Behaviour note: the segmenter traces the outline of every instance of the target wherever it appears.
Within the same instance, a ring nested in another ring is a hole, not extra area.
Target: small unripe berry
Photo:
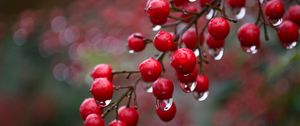
[[[156,106],[156,113],[162,121],[166,122],[170,121],[175,117],[176,113],[176,107],[174,102],[173,102],[170,108],[171,109],[166,110],[166,111],[161,109],[159,106]]]
[[[99,107],[94,98],[88,98],[86,99],[81,103],[79,111],[80,111],[80,112],[81,117],[84,121],[88,115],[93,114],[101,115],[102,113],[102,109]]]
[[[277,34],[281,43],[284,47],[287,47],[298,40],[299,36],[299,27],[294,23],[288,20],[285,21],[284,20],[280,26],[279,26],[277,30]]]
[[[109,126],[127,126],[125,123],[119,120],[112,120],[114,121],[110,122]]]
[[[268,18],[272,20],[276,20],[282,18],[283,15],[285,10],[284,8],[284,4],[280,1],[282,0],[271,0],[267,2],[265,8],[265,13]]]
[[[104,126],[105,124],[105,123],[101,116],[96,114],[91,114],[89,115],[88,115],[84,123],[84,126]]]
[[[90,91],[95,99],[96,100],[102,101],[111,100],[111,99],[113,95],[113,84],[108,80],[106,79],[108,78],[99,78],[95,80],[94,81],[90,88]]]
[[[143,39],[143,35],[140,33],[135,33],[131,34],[128,38],[128,45],[129,49],[134,51],[137,52],[144,50],[145,46],[146,46],[144,41]]]
[[[165,99],[169,99],[172,98],[174,88],[173,83],[171,80],[163,78],[161,78],[157,79],[152,85],[153,91],[154,96],[158,99],[161,100]]]
[[[188,83],[195,82],[197,77],[198,71],[198,67],[196,66],[193,71],[192,73],[187,74],[183,74],[176,72],[177,79],[182,83]]]
[[[219,40],[224,40],[226,38],[230,31],[230,26],[227,20],[223,18],[219,17],[215,18],[214,18],[209,21],[208,27],[208,31],[209,33],[214,39]]]
[[[199,3],[201,7],[205,7],[207,3],[208,4],[211,3],[211,0],[199,0]]]
[[[171,33],[164,31],[162,31],[162,30],[158,32],[154,38],[154,45],[156,49],[163,52],[168,51],[172,48],[173,42],[173,37]]]
[[[227,4],[232,8],[241,8],[245,6],[246,2],[246,0],[226,0]]]
[[[125,123],[126,125],[127,126],[137,126],[138,121],[139,117],[139,115],[135,108],[130,107],[128,108],[125,106],[123,106],[119,108],[118,113],[118,119]]]
[[[196,48],[198,43],[197,44],[197,39],[196,32],[194,28],[192,28],[188,30],[183,34],[182,38],[182,42],[185,44],[186,48],[192,49]],[[200,44],[201,45],[203,44],[204,38],[203,34],[201,33],[197,33],[199,34],[198,37]]]
[[[174,69],[178,72],[182,74],[187,74],[193,72],[194,69],[197,61],[196,57],[193,51],[187,48],[181,48],[177,50],[171,55],[171,64]]]
[[[98,65],[94,67],[93,71],[90,73],[92,74],[90,74],[93,79],[94,80],[98,78],[106,78],[111,81],[112,79],[112,69],[110,65],[106,64],[98,64]]]
[[[139,70],[141,74],[142,78],[145,82],[151,82],[156,80],[161,74],[162,70],[162,66],[160,62],[151,57],[152,58],[149,58],[145,60],[141,63],[139,65]]]
[[[202,74],[199,74],[197,77],[196,82],[196,86],[195,91],[201,93],[207,91],[209,87],[209,80],[206,75]]]
[[[225,40],[216,40],[209,34],[207,34],[206,38],[206,42],[209,48],[212,49],[218,49],[224,47]]]
[[[167,18],[170,12],[170,9],[168,1],[164,0],[148,0],[145,10],[149,16],[151,20],[154,25],[160,25],[164,24],[167,20]]]
[[[286,14],[288,14],[286,16],[288,20],[289,20],[295,23],[299,26],[300,26],[300,5],[292,5],[294,6],[290,6]]]
[[[259,29],[255,24],[251,23],[246,23],[244,24],[239,28],[238,33],[238,38],[242,47],[248,47],[255,46],[259,46],[260,42],[260,31]]]

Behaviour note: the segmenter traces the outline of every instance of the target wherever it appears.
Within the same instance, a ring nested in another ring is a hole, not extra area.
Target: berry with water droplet
[[[255,24],[251,23],[246,23],[242,25],[238,30],[238,38],[242,47],[244,48],[246,48],[244,47],[249,48],[253,46],[256,46],[258,48],[260,44],[260,31],[259,29]]]
[[[195,82],[195,81],[197,77],[198,71],[198,67],[196,66],[193,71],[192,73],[187,74],[183,74],[176,72],[177,79],[182,83],[188,83]]]
[[[142,34],[140,33],[135,33],[131,34],[128,38],[128,46],[129,50],[134,50],[132,51],[138,52],[144,50],[146,45],[145,44],[144,40],[142,39],[144,38]]]
[[[219,17],[215,18],[214,18],[209,21],[208,26],[208,31],[209,33],[214,39],[219,40],[224,40],[226,38],[230,31],[230,26],[228,22],[225,18]]]
[[[82,119],[85,120],[88,115],[93,114],[101,115],[102,113],[102,109],[99,107],[94,98],[88,98],[84,100],[81,104],[79,109],[80,113]]]
[[[172,98],[174,88],[173,83],[171,80],[163,78],[160,78],[158,79],[154,82],[152,86],[153,90],[153,93],[156,98],[161,100],[164,99],[168,99]]]
[[[108,126],[127,126],[123,121],[119,120],[114,120],[108,124],[110,125]]]
[[[170,12],[170,9],[168,1],[164,0],[148,0],[148,2],[147,2],[145,10],[150,18],[151,22],[155,25],[160,25],[164,24],[167,20],[167,18]]]
[[[284,47],[286,47],[296,42],[296,44],[299,37],[299,27],[294,23],[292,21],[286,20],[287,21],[283,21],[283,23],[279,26],[277,30],[277,34],[281,43]]]
[[[96,114],[91,114],[89,115],[88,115],[84,123],[84,126],[104,126],[105,124],[105,123],[101,116]]]
[[[197,77],[196,82],[196,86],[195,91],[201,93],[199,92],[204,92],[208,90],[209,86],[209,80],[207,76],[203,74],[199,74]]]
[[[294,6],[290,6],[287,11],[286,15],[287,19],[295,23],[299,26],[300,26],[300,5],[292,5]]]
[[[139,117],[139,115],[136,109],[131,107],[130,107],[123,106],[119,108],[118,113],[118,119],[125,123],[126,125],[127,126],[137,126],[138,121]]]
[[[246,2],[246,0],[226,0],[227,4],[232,8],[241,8],[245,6]]]
[[[195,49],[197,45],[197,39],[196,32],[194,28],[192,28],[188,30],[183,34],[182,38],[182,42],[185,44],[186,48],[193,49]],[[199,33],[198,38],[201,46],[203,44],[204,38],[203,34],[201,33]]]
[[[111,82],[106,78],[99,78],[95,80],[94,81],[90,88],[90,91],[95,99],[96,100],[100,101],[104,101],[112,99],[113,93],[113,86],[112,82]]]
[[[225,47],[224,46],[225,40],[224,39],[222,40],[217,40],[213,38],[210,34],[207,34],[206,39],[206,43],[210,49],[217,49]]]
[[[282,18],[283,15],[285,11],[284,6],[284,5],[281,0],[270,0],[272,1],[268,1],[265,6],[265,13],[268,18],[272,20],[277,20],[281,18]]]
[[[183,74],[187,74],[193,72],[194,69],[197,62],[196,56],[195,55],[193,51],[187,48],[181,48],[172,53],[171,58],[170,57],[172,67],[176,70],[176,72]]]
[[[161,31],[158,32],[154,38],[154,45],[156,49],[163,52],[168,51],[172,48],[173,42],[173,38],[172,34],[166,31],[161,30]]]
[[[90,74],[93,79],[94,80],[98,78],[106,78],[111,81],[112,79],[112,69],[110,65],[106,64],[98,64],[98,65],[94,67],[93,71],[90,73],[92,74]]]
[[[174,102],[173,102],[170,108],[171,109],[166,110],[166,111],[162,109],[158,106],[156,106],[156,113],[162,121],[166,122],[170,121],[175,117],[176,113],[176,107]]]
[[[142,78],[145,82],[151,82],[156,80],[161,74],[162,70],[162,66],[160,62],[151,57],[152,58],[149,58],[145,60],[141,63],[139,65],[139,70],[141,74]]]

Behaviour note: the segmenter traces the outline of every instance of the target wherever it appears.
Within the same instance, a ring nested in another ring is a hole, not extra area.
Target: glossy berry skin
[[[208,4],[211,3],[212,0],[199,0],[199,3],[201,7],[205,7],[207,3]]]
[[[86,99],[81,103],[79,111],[80,111],[80,112],[81,117],[84,121],[88,115],[93,114],[101,115],[102,113],[102,109],[99,107],[94,98],[88,98]]]
[[[255,24],[251,23],[245,23],[245,24],[241,26],[238,30],[238,38],[242,47],[248,47],[255,46],[259,46],[260,40],[260,31],[259,29]]]
[[[189,3],[189,0],[173,0],[173,3],[178,7],[184,6],[185,5]]]
[[[112,98],[113,94],[113,84],[106,78],[99,78],[95,80],[94,81],[90,88],[90,91],[95,99],[96,100],[103,101],[110,100]]]
[[[295,23],[299,26],[300,26],[300,5],[292,5],[294,6],[290,6],[287,11],[286,15],[287,19]]]
[[[125,123],[126,125],[127,126],[137,126],[139,117],[139,115],[135,108],[130,107],[128,108],[125,106],[123,106],[119,108],[118,113],[118,119]]]
[[[154,38],[154,45],[156,49],[163,52],[168,51],[172,48],[173,42],[173,37],[171,33],[166,31],[161,30],[161,31],[158,32]]]
[[[112,120],[114,121],[110,122],[109,126],[127,126],[125,123],[119,120]]]
[[[182,83],[186,83],[184,84],[188,83],[195,82],[197,77],[198,71],[198,67],[196,66],[193,71],[192,73],[187,74],[183,74],[176,72],[177,79]]]
[[[142,78],[145,82],[152,82],[156,80],[161,74],[162,70],[162,66],[160,62],[151,57],[151,58],[145,60],[141,63],[139,65],[139,70],[141,74]]]
[[[246,2],[246,0],[226,0],[227,4],[232,8],[241,8],[245,6]]]
[[[174,88],[173,83],[171,80],[163,78],[161,78],[157,79],[152,85],[153,91],[154,96],[158,99],[161,100],[168,99],[172,98]]]
[[[172,67],[176,70],[176,72],[183,74],[187,74],[193,72],[194,69],[197,61],[196,57],[193,51],[187,48],[181,48],[177,50],[171,55],[171,63]]]
[[[199,74],[197,77],[196,82],[196,86],[195,91],[201,93],[207,91],[209,87],[209,80],[206,75],[202,74]]]
[[[175,116],[176,114],[176,106],[174,102],[173,101],[172,105],[169,110],[165,111],[160,108],[161,107],[156,106],[156,113],[162,121],[167,122],[171,121]]]
[[[164,0],[148,0],[145,10],[149,16],[151,20],[151,22],[155,25],[160,25],[164,24],[167,20],[167,18],[170,12],[170,9],[168,1]]]
[[[192,28],[188,30],[183,34],[182,38],[182,42],[185,44],[186,48],[193,49],[195,49],[196,48],[198,43],[197,44],[197,39],[196,32],[194,28]],[[200,33],[198,36],[200,44],[201,45],[203,44],[204,38],[203,34]]]
[[[107,79],[111,81],[112,79],[112,69],[110,65],[106,64],[98,64],[98,65],[94,67],[93,71],[90,73],[92,74],[90,74],[93,79],[94,80],[98,78],[102,78],[106,77]]]
[[[223,18],[219,17],[215,18],[214,18],[209,21],[208,27],[208,31],[209,33],[214,39],[219,40],[224,40],[226,38],[230,31],[230,26],[227,20]]]
[[[131,34],[128,38],[128,46],[129,50],[134,50],[132,51],[138,52],[144,50],[146,45],[143,39],[144,38],[142,34],[140,33],[135,33]]]
[[[206,38],[206,42],[209,48],[212,49],[217,49],[225,47],[224,46],[225,40],[216,40],[209,34],[207,34]]]
[[[272,1],[268,1],[265,6],[265,13],[268,18],[272,20],[276,20],[282,18],[282,17],[285,11],[284,6],[284,4],[280,1],[282,0],[270,0]]]
[[[285,21],[284,20],[280,26],[279,26],[277,30],[277,34],[282,45],[286,47],[287,46],[294,42],[298,42],[297,41],[299,37],[299,27],[294,23],[288,20]]]
[[[182,13],[181,18],[185,19],[184,22],[189,23],[192,19],[193,15],[194,16],[192,13],[197,13],[198,11],[198,10],[195,6],[191,5],[187,5],[183,7],[183,10],[187,12]],[[189,11],[190,13],[188,13]]]
[[[96,114],[91,114],[89,115],[88,115],[84,123],[84,126],[104,126],[105,124],[105,123],[101,116]]]

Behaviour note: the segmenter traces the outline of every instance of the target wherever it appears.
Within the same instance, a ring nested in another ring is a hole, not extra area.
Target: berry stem
[[[261,17],[263,21],[263,25],[264,31],[265,40],[269,41],[267,40],[269,40],[267,28],[266,19],[263,13],[262,5],[261,4],[259,0],[257,0],[259,7],[259,13],[256,23],[257,24],[260,18]]]

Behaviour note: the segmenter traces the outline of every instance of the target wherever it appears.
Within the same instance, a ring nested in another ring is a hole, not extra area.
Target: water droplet
[[[153,92],[152,83],[153,82],[143,82],[143,86],[146,92],[148,93],[152,93]]]
[[[103,108],[104,107],[108,106],[111,102],[112,100],[110,98],[109,100],[101,101],[98,102],[99,106]]]
[[[214,60],[220,60],[223,56],[224,52],[224,48],[220,48],[216,49],[209,49],[209,53],[212,57],[213,55]]]
[[[207,15],[206,14],[206,19],[211,20],[209,19],[213,18],[214,14],[214,9],[210,9]]]
[[[194,92],[193,94],[194,98],[198,101],[202,101],[206,100],[209,94],[209,91],[204,91],[206,92],[199,92],[201,93],[197,92]]]
[[[173,100],[171,97],[170,99],[166,99],[162,100],[157,99],[156,102],[157,108],[158,106],[161,110],[165,111],[167,111],[172,107],[173,101]]]
[[[294,42],[287,44],[284,45],[286,49],[292,49],[297,45],[297,41],[294,41]]]
[[[182,90],[186,93],[189,93],[195,90],[196,86],[196,82],[192,82],[190,83],[180,83],[180,86]]]
[[[245,17],[246,13],[246,9],[247,8],[243,7],[241,8],[238,10],[237,10],[235,18],[238,20],[239,20]]]
[[[195,2],[197,0],[189,0],[189,2]]]
[[[131,54],[135,53],[135,51],[133,50],[129,50],[128,53]]]
[[[260,3],[263,3],[265,1],[263,0],[259,0]]]
[[[283,19],[281,18],[277,20],[270,20],[270,22],[271,22],[273,26],[279,26],[281,23],[282,25]]]
[[[200,54],[198,49],[197,48],[194,52],[195,56],[198,57],[199,55]]]
[[[155,31],[159,31],[160,30],[162,26],[160,25],[157,25],[153,26],[152,30]]]
[[[251,54],[255,54],[259,51],[258,50],[257,46],[253,45],[255,46],[247,47],[243,47],[243,50],[247,53]]]

